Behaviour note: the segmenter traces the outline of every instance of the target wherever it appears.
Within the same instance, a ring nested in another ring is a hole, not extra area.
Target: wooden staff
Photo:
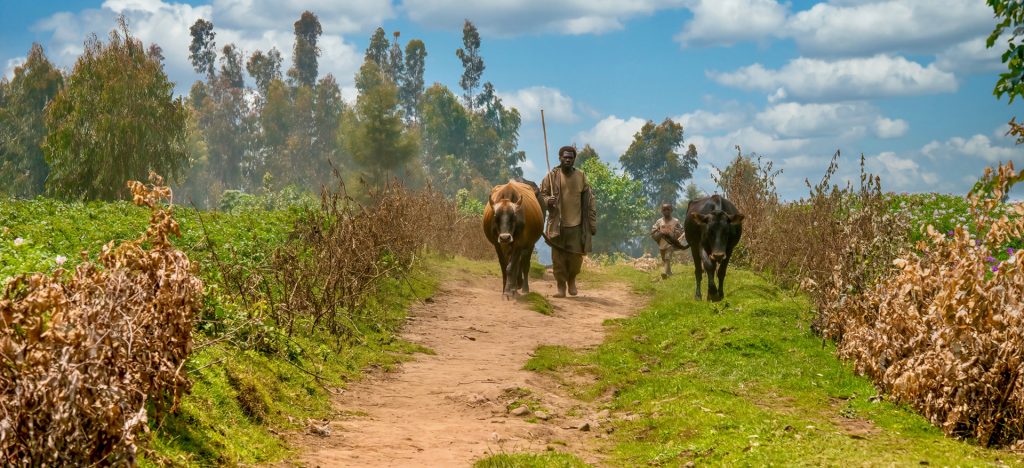
[[[548,151],[548,146],[546,132],[546,127],[544,115],[544,110],[541,108],[542,126],[544,138],[545,154],[547,166],[548,174],[551,171],[550,162]]]

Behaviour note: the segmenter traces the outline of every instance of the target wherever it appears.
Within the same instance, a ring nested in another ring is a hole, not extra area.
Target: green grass
[[[590,466],[575,456],[570,454],[558,452],[547,452],[539,454],[513,453],[506,453],[489,456],[474,463],[474,468],[581,468]]]
[[[717,304],[692,300],[693,278],[682,274],[667,281],[656,281],[654,276],[611,266],[593,274],[592,281],[626,281],[636,290],[650,295],[650,304],[633,318],[611,321],[610,339],[593,351],[579,352],[563,347],[540,347],[525,368],[558,376],[579,398],[610,407],[617,418],[610,441],[610,463],[621,466],[679,466],[693,460],[699,465],[755,466],[774,465],[916,465],[925,461],[933,465],[984,465],[1000,461],[1021,462],[1018,456],[947,438],[936,428],[905,407],[876,399],[872,384],[834,356],[834,348],[808,330],[814,314],[808,301],[778,288],[748,271],[730,270],[726,283],[726,300]],[[571,373],[588,375],[589,379],[567,378]]]
[[[530,309],[539,313],[550,316],[554,314],[554,307],[547,298],[540,294],[535,292],[531,292],[519,297],[528,303]]]

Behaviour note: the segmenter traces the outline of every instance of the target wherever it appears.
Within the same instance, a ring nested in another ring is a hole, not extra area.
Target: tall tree
[[[631,176],[642,183],[644,195],[654,204],[667,203],[674,205],[685,180],[689,179],[697,165],[697,149],[692,145],[687,153],[682,155],[677,152],[683,144],[683,126],[667,119],[657,126],[649,120],[634,137],[634,141],[620,159],[623,169]]]
[[[0,192],[23,197],[30,197],[42,193],[49,170],[40,146],[46,133],[44,118],[45,107],[57,94],[63,85],[64,75],[47,58],[42,47],[34,42],[24,63],[15,68],[13,77],[10,82],[0,81],[0,169]]]
[[[399,97],[408,121],[417,121],[419,117],[419,105],[424,89],[425,58],[427,54],[424,43],[418,39],[413,39],[406,45],[404,58],[405,62],[399,93]]]
[[[109,42],[105,44],[93,36],[85,42],[85,51],[78,59],[66,85],[46,109],[46,122],[49,132],[44,140],[43,151],[52,171],[45,185],[51,193],[65,198],[80,199],[112,199],[127,196],[126,180],[144,180],[152,169],[174,181],[182,174],[188,161],[186,146],[186,125],[187,113],[182,100],[173,96],[173,85],[164,73],[161,64],[147,53],[141,41],[130,35],[125,19],[121,16],[118,28],[111,32]]]
[[[375,62],[382,70],[387,66],[389,59],[389,44],[385,31],[382,27],[378,27],[372,35],[368,46],[365,52],[364,61],[369,60]]]
[[[227,44],[222,49],[220,77],[229,88],[240,89],[244,87],[244,79],[242,73],[242,58],[240,53],[234,44]]]
[[[346,162],[341,159],[341,154],[337,149],[338,131],[344,106],[339,85],[333,76],[329,74],[318,82],[315,92],[312,113],[312,118],[314,127],[312,135],[312,145],[314,157],[310,179],[314,189],[330,181],[330,165],[333,164],[337,167],[343,167]]]
[[[342,126],[343,132],[342,143],[358,165],[370,172],[372,183],[381,184],[388,175],[400,170],[415,156],[418,147],[412,134],[406,132],[402,120],[402,112],[398,106],[398,90],[394,83],[386,77],[378,64],[372,60],[365,60],[356,79],[356,86],[359,91],[355,109],[344,113]]]
[[[460,80],[460,85],[464,92],[464,100],[466,107],[472,110],[474,107],[475,90],[478,86],[485,67],[483,60],[479,53],[481,43],[480,36],[475,25],[467,19],[464,24],[463,33],[463,48],[456,49],[456,55],[462,62],[464,70],[463,74]]]
[[[275,48],[271,48],[266,54],[258,50],[251,55],[246,65],[246,69],[255,82],[258,90],[261,96],[266,97],[269,85],[274,79],[278,80],[282,79],[282,73],[281,68],[282,62],[282,58],[279,51]]]
[[[404,68],[403,53],[400,42],[400,31],[394,31],[392,40],[388,55],[388,60],[386,70],[387,74],[395,84],[401,86],[401,81],[404,74]]]
[[[192,39],[189,49],[190,53],[189,57],[193,66],[197,73],[205,74],[210,82],[215,75],[216,55],[215,33],[213,29],[213,23],[204,19],[200,18],[190,28],[190,32]]]
[[[295,43],[293,53],[293,67],[288,71],[288,75],[294,82],[298,86],[304,85],[310,88],[314,87],[318,74],[318,58],[321,52],[317,42],[322,33],[322,28],[318,18],[315,14],[309,11],[304,11],[299,19],[294,24]]]
[[[600,160],[599,156],[596,150],[589,144],[585,144],[585,145],[578,153],[575,163],[575,167],[582,167],[588,161],[592,159]]]
[[[654,211],[646,197],[637,193],[643,193],[642,184],[625,174],[616,174],[608,165],[597,158],[590,158],[580,166],[587,176],[595,197],[599,201],[598,224],[601,228],[601,234],[593,238],[594,251],[606,253],[628,251],[638,252],[639,242],[650,221],[654,216]]]
[[[521,116],[516,108],[506,108],[497,94],[492,83],[486,82],[476,100],[477,114],[481,117],[485,127],[478,130],[474,140],[483,139],[481,151],[473,154],[486,155],[488,161],[480,161],[476,163],[482,170],[491,182],[497,183],[512,177],[522,177],[522,171],[519,165],[525,158],[525,153],[517,150],[518,144],[518,134],[521,123]],[[493,131],[493,135],[497,138],[497,145],[487,140],[491,137],[487,130]]]

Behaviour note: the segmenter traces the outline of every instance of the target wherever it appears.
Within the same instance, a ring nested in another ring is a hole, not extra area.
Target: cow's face
[[[515,202],[508,200],[502,200],[492,205],[494,212],[494,227],[497,232],[497,239],[500,244],[509,244],[513,242],[518,219],[522,208],[521,202]]]
[[[702,243],[701,247],[707,252],[709,259],[717,263],[725,259],[732,225],[741,223],[744,217],[742,214],[730,215],[720,210],[705,214],[697,213],[692,213],[691,218],[699,225],[702,230]]]

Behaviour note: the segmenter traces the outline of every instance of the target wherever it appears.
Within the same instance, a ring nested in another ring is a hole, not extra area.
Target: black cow
[[[696,282],[695,299],[702,299],[701,288],[702,273],[706,270],[708,277],[708,300],[719,301],[724,298],[724,281],[728,264],[734,248],[741,237],[744,214],[740,214],[735,206],[719,194],[691,201],[688,206],[684,226],[684,233],[693,257]],[[714,276],[717,271],[718,285],[714,280]]]

